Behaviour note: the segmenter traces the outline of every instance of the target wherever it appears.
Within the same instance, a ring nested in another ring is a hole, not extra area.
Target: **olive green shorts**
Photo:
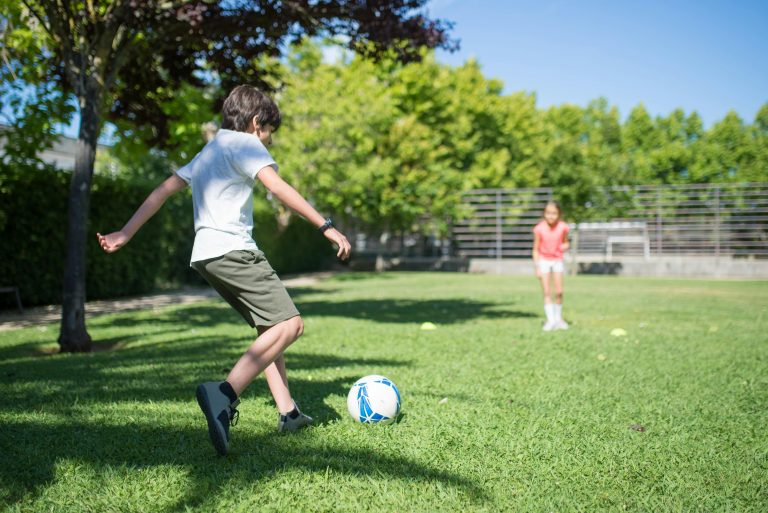
[[[190,264],[234,309],[238,311],[251,327],[271,326],[300,314],[290,297],[285,287],[260,250],[235,250],[218,257],[194,262]]]

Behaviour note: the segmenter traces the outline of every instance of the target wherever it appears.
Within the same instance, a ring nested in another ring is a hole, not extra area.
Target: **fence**
[[[572,250],[579,255],[600,255],[609,259],[616,255],[650,258],[661,256],[693,255],[767,258],[768,254],[768,183],[745,183],[741,184],[664,185],[607,188],[596,192],[595,203],[606,206],[589,215],[589,221],[572,224]],[[533,242],[531,229],[539,221],[546,202],[554,196],[551,188],[530,189],[481,189],[470,191],[463,196],[463,203],[470,211],[470,215],[453,226],[454,243],[459,256],[478,258],[510,258],[530,256]],[[600,214],[610,210],[610,215]]]

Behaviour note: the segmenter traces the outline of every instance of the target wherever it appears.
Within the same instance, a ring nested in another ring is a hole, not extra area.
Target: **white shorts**
[[[551,260],[539,258],[538,263],[538,267],[541,273],[564,273],[564,265],[562,260]]]

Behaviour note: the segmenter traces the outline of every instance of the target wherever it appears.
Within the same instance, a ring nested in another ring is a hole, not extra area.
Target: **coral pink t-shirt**
[[[533,229],[533,233],[539,235],[539,244],[538,251],[541,258],[552,260],[563,260],[563,254],[562,243],[565,235],[569,232],[569,228],[567,224],[560,219],[552,228],[545,220],[541,220]]]

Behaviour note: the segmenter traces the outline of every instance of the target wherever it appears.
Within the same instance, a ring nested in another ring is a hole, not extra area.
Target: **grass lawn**
[[[57,325],[0,333],[0,506],[9,511],[99,512],[166,511],[278,512],[333,511],[767,511],[768,494],[768,283],[581,277],[567,278],[565,316],[573,325],[569,332],[541,333],[541,298],[534,278],[439,274],[347,274],[292,293],[305,318],[306,333],[286,354],[293,395],[318,425],[296,435],[276,435],[276,412],[262,377],[246,391],[228,457],[216,457],[193,395],[197,382],[222,378],[253,336],[246,324],[222,302],[213,301],[175,308],[98,317],[89,323],[90,334],[103,350],[87,355],[40,355],[55,345]],[[404,403],[400,422],[388,427],[355,424],[346,412],[346,393],[357,377],[382,373],[398,384]],[[420,331],[423,321],[435,322],[436,331]],[[625,328],[627,337],[610,336],[613,328]]]

